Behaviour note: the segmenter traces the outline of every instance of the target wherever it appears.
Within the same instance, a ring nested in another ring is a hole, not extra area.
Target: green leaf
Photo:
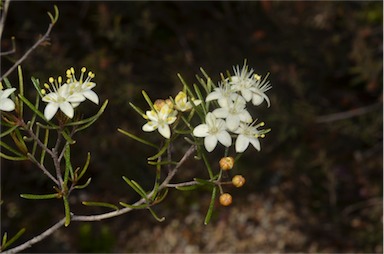
[[[0,157],[5,159],[15,161],[20,161],[28,159],[26,158],[28,157],[22,156],[21,157],[11,156],[7,155],[1,152],[0,153]]]
[[[140,115],[144,117],[146,115],[144,111],[143,111],[139,108],[134,105],[133,103],[129,102],[129,105]]]
[[[20,197],[27,199],[38,200],[45,199],[49,199],[60,198],[60,195],[58,193],[54,193],[52,194],[41,194],[43,195],[37,194],[21,194]]]
[[[198,99],[202,101],[201,105],[204,112],[204,115],[208,114],[207,113],[207,111],[205,107],[204,101],[205,101],[204,97],[203,97],[201,92],[199,88],[196,84],[194,84],[194,88],[197,95]]]
[[[154,205],[155,204],[162,202],[164,200],[168,193],[168,188],[166,188],[163,191],[159,192],[159,193],[156,197],[154,201]]]
[[[217,187],[214,187],[212,191],[211,199],[209,207],[204,221],[204,224],[207,225],[210,221],[213,211],[214,206],[217,193]]]
[[[201,184],[206,185],[213,185],[215,184],[211,181],[203,179],[198,178],[194,178],[194,182],[195,181]]]
[[[48,143],[49,137],[49,129],[46,129],[44,138],[44,142],[43,143],[46,148]],[[40,164],[43,165],[44,163],[45,156],[46,154],[46,150],[44,149],[42,149],[41,153]]]
[[[0,140],[0,146],[6,149],[16,155],[21,158],[22,157],[27,157],[21,153],[13,148],[7,144]]]
[[[66,125],[79,125],[79,123],[83,124],[85,120],[85,124],[78,128],[77,128],[75,132],[77,132],[87,128],[95,122],[101,115],[104,111],[108,103],[108,100],[106,100],[103,104],[102,106],[96,114],[96,115],[93,116],[87,119],[76,122],[70,123]]]
[[[32,82],[36,90],[41,98],[43,97],[43,94],[41,93],[41,89],[39,80],[33,77],[31,77]]]
[[[20,93],[23,97],[24,95],[24,89],[23,78],[21,66],[19,64],[18,68],[19,84],[19,91],[20,89],[19,95]],[[19,108],[21,117],[23,114],[23,104],[22,102],[18,105],[20,106]]]
[[[171,161],[148,161],[148,164],[151,165],[177,165],[178,163],[179,162]]]
[[[123,202],[119,202],[119,204],[125,207],[133,209],[143,209],[148,207],[148,204],[136,205],[131,205]]]
[[[80,178],[84,175],[88,168],[90,162],[90,158],[91,158],[90,154],[88,151],[87,158],[86,162],[83,168],[77,178],[77,180],[82,179]]]
[[[26,230],[27,229],[24,228],[20,229],[16,235],[11,238],[8,242],[4,243],[4,238],[3,239],[3,243],[1,247],[1,251],[5,250],[5,249],[18,239]],[[7,234],[5,232],[4,236]],[[6,236],[5,239],[7,238]]]
[[[142,90],[142,93],[145,99],[152,110],[155,110],[153,103],[150,98],[144,90]]]
[[[158,216],[153,210],[153,208],[152,210],[149,206],[148,209],[151,213],[154,218],[158,221],[161,222],[165,220],[165,217],[160,217],[162,218],[158,217]]]
[[[119,210],[119,208],[115,205],[109,203],[103,202],[97,202],[87,201],[83,201],[82,204],[88,206],[97,206],[110,208],[115,210]]]
[[[73,188],[77,189],[81,189],[85,188],[90,184],[91,180],[91,178],[89,178],[86,182],[85,184],[81,185],[77,185]]]
[[[64,207],[65,211],[65,221],[64,226],[67,227],[70,223],[71,217],[69,204],[68,200],[66,196],[63,196]]]
[[[170,143],[170,139],[166,139],[166,141],[164,145],[160,150],[158,153],[153,156],[149,157],[148,160],[154,160],[158,158],[165,152],[166,152]]]
[[[17,128],[19,127],[16,125],[12,127],[5,131],[0,134],[0,138],[2,138],[11,133]]]
[[[65,164],[64,181],[64,186],[67,186],[68,178],[69,178],[69,174],[71,175],[71,179],[74,179],[73,167],[72,166],[70,158],[70,145],[66,145],[66,147],[64,153]]]
[[[130,180],[126,177],[124,176],[122,177],[127,184],[133,189],[143,198],[148,202],[149,200],[146,193],[138,183],[132,180]]]
[[[56,127],[54,128],[58,128],[58,126],[56,126],[46,119],[43,113],[39,111],[36,107],[23,96],[20,94],[18,95],[21,100],[36,114],[45,121],[51,126]]]
[[[133,134],[128,132],[121,129],[118,129],[119,132],[129,137],[146,145],[151,146],[155,148],[159,148],[156,145],[150,142],[140,138]]]
[[[74,144],[76,141],[71,138],[70,135],[69,135],[64,131],[63,131],[59,133],[61,133],[61,134],[66,140],[69,144]]]

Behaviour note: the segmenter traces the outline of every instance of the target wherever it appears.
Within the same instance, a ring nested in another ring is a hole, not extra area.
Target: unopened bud
[[[229,170],[233,168],[234,164],[234,158],[232,157],[224,157],[220,159],[219,164],[221,169],[224,170]]]
[[[235,175],[232,179],[232,184],[236,187],[242,187],[245,183],[245,178],[243,176],[239,175]]]
[[[228,193],[224,193],[220,195],[219,200],[220,204],[224,206],[229,206],[232,202],[232,196]]]

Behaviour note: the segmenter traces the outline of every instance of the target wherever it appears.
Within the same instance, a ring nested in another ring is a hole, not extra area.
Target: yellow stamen
[[[41,94],[44,95],[46,94],[46,90],[45,89],[41,89]]]
[[[46,83],[45,82],[44,87],[47,89],[49,89],[49,85]]]
[[[86,68],[84,67],[82,67],[81,72],[85,73],[86,72]]]
[[[52,77],[50,77],[49,80],[50,83],[53,83],[54,82],[54,78]]]

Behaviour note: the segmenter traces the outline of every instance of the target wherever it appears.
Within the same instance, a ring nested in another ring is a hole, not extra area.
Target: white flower
[[[181,91],[176,95],[175,100],[175,108],[178,110],[183,112],[192,109],[193,107],[192,103],[193,103],[196,107],[197,106],[202,102],[200,100],[196,100],[192,99],[192,102],[188,101],[187,94]]]
[[[223,82],[219,84],[219,86],[215,88],[212,92],[207,95],[206,99],[207,103],[208,101],[217,100],[220,107],[228,107],[228,106],[232,101],[236,100],[239,96],[231,87],[229,83],[227,81],[223,81]]]
[[[0,110],[3,111],[13,111],[15,108],[15,104],[12,100],[8,98],[16,89],[17,88],[9,88],[4,90],[0,82]]]
[[[251,144],[259,151],[261,150],[260,143],[258,137],[262,137],[265,135],[259,133],[261,132],[257,130],[257,128],[264,125],[264,122],[262,122],[255,126],[254,127],[254,123],[249,125],[245,123],[240,123],[240,124],[239,128],[234,132],[238,134],[239,134],[236,140],[235,145],[235,149],[237,153],[241,153],[245,151],[249,145],[250,144]]]
[[[227,131],[225,121],[221,119],[217,119],[213,113],[209,112],[206,116],[206,124],[201,124],[194,128],[193,135],[197,137],[204,137],[204,144],[207,151],[209,152],[213,151],[216,146],[218,141],[225,146],[228,147],[232,144],[232,140],[230,135]]]
[[[268,97],[265,93],[267,91],[273,87],[270,85],[270,81],[267,81],[267,79],[269,75],[269,72],[261,82],[261,76],[255,74],[255,77],[254,77],[257,81],[251,89],[253,94],[252,99],[252,103],[257,106],[261,104],[265,99],[269,108],[270,106],[270,101]]]
[[[258,106],[265,100],[270,107],[270,101],[265,92],[272,88],[269,81],[267,81],[268,74],[262,81],[260,75],[254,74],[254,70],[252,69],[248,71],[248,67],[245,63],[243,67],[240,71],[239,66],[234,67],[234,74],[231,78],[230,84],[232,85],[232,89],[241,93],[241,94],[247,102],[252,100],[253,105]]]
[[[233,131],[239,127],[240,122],[252,123],[252,117],[248,111],[246,109],[246,104],[245,100],[241,97],[239,97],[239,98],[232,102],[226,107],[218,108],[216,109],[212,112],[216,117],[221,118],[225,118],[227,127],[229,130]]]
[[[44,85],[46,89],[51,92],[42,98],[43,101],[48,103],[44,111],[44,116],[48,119],[46,120],[51,120],[56,113],[59,108],[64,114],[70,118],[73,118],[74,114],[74,109],[71,103],[79,103],[85,100],[84,96],[80,94],[74,93],[76,94],[70,94],[70,89],[68,84],[61,85],[61,77],[59,77],[57,81],[52,78],[48,79],[51,84],[51,87],[47,84]],[[47,92],[43,88],[42,93],[44,94]]]
[[[232,76],[230,80],[230,84],[232,85],[232,89],[241,93],[241,94],[247,102],[251,100],[252,98],[253,93],[251,88],[255,85],[256,81],[256,80],[252,78],[253,70],[254,69],[252,69],[248,71],[248,67],[245,63],[243,67],[240,71],[239,66],[233,67],[234,72],[234,76]]]
[[[74,74],[75,72],[73,67],[66,71],[66,75],[68,79],[67,82],[70,88],[70,93],[73,94],[77,93],[78,94],[84,97],[84,100],[88,99],[96,104],[99,104],[99,99],[97,94],[93,91],[91,90],[97,85],[93,82],[90,82],[92,78],[96,77],[95,76],[93,72],[88,72],[87,78],[83,81],[85,71],[86,73],[86,69],[84,66],[81,70],[81,75],[79,79],[80,80],[77,80]],[[80,104],[78,103],[72,103],[72,107],[76,107]]]
[[[142,128],[143,131],[150,132],[155,130],[158,129],[159,133],[164,137],[168,139],[170,138],[171,134],[171,133],[169,125],[175,122],[176,118],[177,111],[174,110],[170,108],[168,104],[164,104],[159,110],[160,111],[155,110],[147,111],[146,114],[146,118],[149,119],[148,123],[144,124]]]

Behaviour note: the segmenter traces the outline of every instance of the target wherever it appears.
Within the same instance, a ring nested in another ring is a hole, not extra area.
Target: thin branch
[[[378,108],[383,103],[376,103],[371,105],[354,109],[352,110],[342,112],[326,115],[317,117],[316,119],[316,123],[326,123],[335,121],[342,120],[362,115],[374,110]]]
[[[20,245],[7,251],[3,252],[7,254],[16,253],[24,250],[32,246],[32,245],[41,241],[53,233],[58,229],[63,226],[65,222],[65,217],[58,222],[50,228],[43,232],[43,233]],[[74,215],[71,217],[71,221],[99,221],[105,219],[112,218],[129,212],[134,209],[126,207],[122,209],[102,214],[96,215],[90,215],[86,216]],[[158,191],[159,190],[167,188],[169,183],[172,179],[178,170],[195,151],[197,146],[192,145],[187,151],[182,158],[169,174],[159,187]],[[140,205],[146,203],[146,199],[143,198],[132,205],[135,206]],[[150,198],[154,194],[154,190],[147,195],[147,198]]]
[[[59,182],[55,179],[45,167],[45,166],[39,163],[35,158],[35,157],[28,153],[27,155],[29,159],[39,167],[43,172],[45,174],[57,185],[59,186]]]
[[[12,72],[19,65],[43,42],[48,40],[49,35],[54,25],[53,23],[50,23],[48,28],[46,32],[31,48],[17,61],[16,62],[5,74],[0,77],[0,82]]]
[[[5,22],[9,6],[10,0],[5,0],[3,7],[3,9],[0,22],[0,40],[1,42],[3,32],[4,30]]]
[[[65,222],[65,218],[62,219],[50,228],[45,231],[41,234],[22,244],[16,247],[3,252],[2,253],[6,254],[10,254],[17,253],[26,249],[32,246],[32,245],[41,241],[52,234],[53,233],[58,229],[63,226]]]
[[[178,187],[191,186],[198,184],[200,183],[196,181],[188,181],[190,182],[176,183],[172,184],[168,184],[165,186],[172,188]]]

